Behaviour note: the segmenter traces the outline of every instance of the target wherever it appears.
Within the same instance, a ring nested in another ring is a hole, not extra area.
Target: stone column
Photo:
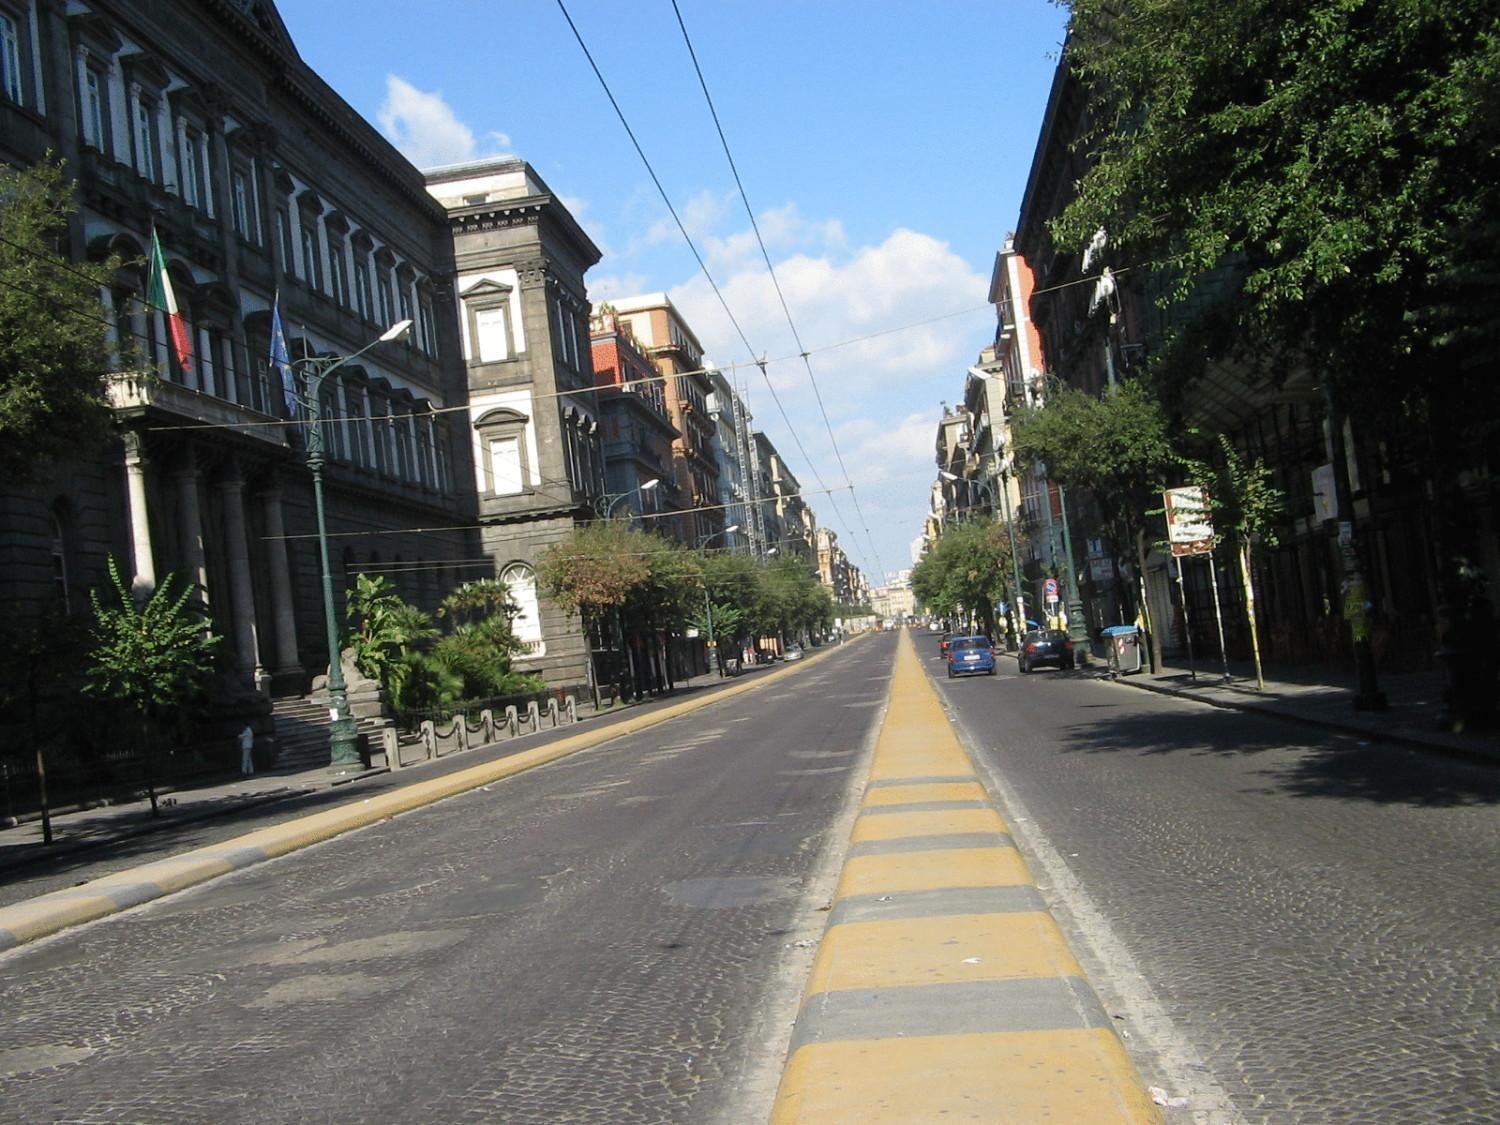
[[[251,685],[257,690],[264,690],[268,677],[260,661],[253,588],[244,510],[243,481],[236,476],[219,482],[218,488],[224,515],[235,652],[239,666],[250,677]]]
[[[282,508],[282,493],[278,487],[261,494],[263,509],[272,603],[275,625],[275,670],[277,674],[300,673],[292,588],[288,562]]]
[[[199,499],[200,475],[193,450],[185,452],[183,463],[173,475],[178,495],[179,521],[184,560],[188,577],[196,589],[195,600],[206,611],[208,604],[206,557]]]
[[[139,433],[130,432],[125,435],[125,464],[127,479],[132,551],[132,590],[138,596],[144,596],[155,589],[156,579],[150,531],[147,495],[145,440]]]

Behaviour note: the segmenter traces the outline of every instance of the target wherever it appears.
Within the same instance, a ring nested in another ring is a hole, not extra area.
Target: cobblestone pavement
[[[1122,1019],[1146,1082],[1190,1101],[1169,1120],[1284,1122],[1490,1122],[1500,1101],[1500,821],[1500,770],[1314,731],[1289,723],[1139,692],[1078,673],[1041,672],[1021,678],[1006,661],[995,681],[938,682],[1008,805],[1009,820],[1106,1005]]]
[[[881,640],[849,647],[766,689],[110,919],[20,949],[0,959],[0,1075],[7,1117],[27,1121],[294,1121],[317,1120],[572,1122],[737,1121],[765,1118],[807,963],[800,938],[821,928],[829,845],[846,839],[849,790],[860,771],[889,673],[890,646]]]

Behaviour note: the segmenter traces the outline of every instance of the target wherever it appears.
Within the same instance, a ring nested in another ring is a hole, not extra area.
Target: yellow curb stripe
[[[790,1062],[771,1119],[774,1125],[814,1122],[907,1125],[918,1122],[952,1121],[1085,1123],[1092,1125],[1159,1120],[1159,1116],[1112,1032],[1102,1028],[1058,1031],[1006,1032],[874,1040],[855,1040],[803,1045]]]
[[[970,887],[992,887],[1031,884],[1033,880],[1018,851],[1011,847],[947,849],[893,854],[856,856],[847,860],[836,893],[838,899],[863,894],[885,894],[905,891]]]
[[[991,808],[962,809],[902,812],[862,817],[856,820],[851,839],[853,843],[858,843],[957,833],[1008,832],[1007,826],[998,812]]]
[[[807,990],[809,997],[834,990],[1000,980],[1046,976],[1083,976],[1052,916],[1041,912],[903,918],[879,921],[848,922],[830,927],[821,943]]]
[[[867,786],[825,932],[807,985],[772,1118],[772,1122],[901,1123],[947,1120],[1090,1122],[1160,1122],[1156,1110],[1052,916],[1043,910],[1028,869],[975,771],[915,654],[910,635],[902,634],[883,728],[878,734]],[[999,846],[973,846],[984,833],[994,835]]]
[[[907,785],[888,785],[868,790],[861,805],[866,808],[940,801],[988,801],[988,793],[977,780],[972,782],[918,783]]]

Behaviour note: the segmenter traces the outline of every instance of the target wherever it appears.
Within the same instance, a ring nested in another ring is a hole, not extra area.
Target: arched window
[[[533,569],[525,563],[517,562],[509,565],[502,570],[500,577],[506,586],[510,600],[518,609],[511,622],[515,637],[527,646],[526,656],[540,656],[545,653],[535,575]]]

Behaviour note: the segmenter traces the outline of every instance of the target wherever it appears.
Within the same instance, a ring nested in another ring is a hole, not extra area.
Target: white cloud
[[[988,279],[975,272],[943,242],[911,230],[897,229],[878,245],[861,247],[851,255],[838,255],[835,247],[816,257],[800,253],[776,263],[777,278],[821,386],[834,381],[846,408],[858,408],[858,395],[887,386],[892,380],[963,371],[978,350],[974,330],[993,316],[985,310]],[[752,346],[774,358],[797,354],[773,282],[762,264],[745,262],[740,269],[718,278],[721,292]],[[700,275],[671,290],[672,297],[707,348],[716,356],[744,358],[745,350],[717,299]],[[771,364],[778,388],[805,386],[808,378],[800,360]],[[967,308],[979,310],[973,316],[906,327]]]
[[[704,239],[724,219],[736,197],[734,193],[721,194],[705,190],[676,208],[677,215],[691,238],[697,243]],[[680,242],[682,236],[676,221],[668,214],[657,219],[627,250],[627,254],[633,254],[646,247],[671,242]]]
[[[388,74],[386,98],[377,113],[377,120],[386,137],[420,169],[471,161],[504,154],[511,142],[507,135],[497,132],[486,133],[481,141],[470,127],[461,121],[439,93],[422,91],[398,76]]]
[[[878,243],[851,248],[838,221],[811,222],[790,206],[767,214],[762,225],[778,279],[817,380],[816,397],[753,237],[748,231],[725,235],[712,243],[715,279],[753,349],[772,358],[767,374],[814,466],[806,466],[758,371],[740,369],[757,428],[765,428],[810,494],[822,485],[837,492],[833,499],[810,495],[819,520],[834,527],[846,549],[874,576],[875,560],[867,553],[861,514],[887,567],[905,565],[909,538],[921,528],[935,474],[933,447],[942,402],[961,392],[965,370],[994,333],[994,314],[987,304],[988,280],[942,241],[910,229],[896,229]],[[709,352],[723,362],[745,362],[747,352],[707,283],[699,275],[668,291]],[[817,398],[821,397],[843,461],[835,456]],[[843,490],[846,470],[859,498],[858,512]]]

